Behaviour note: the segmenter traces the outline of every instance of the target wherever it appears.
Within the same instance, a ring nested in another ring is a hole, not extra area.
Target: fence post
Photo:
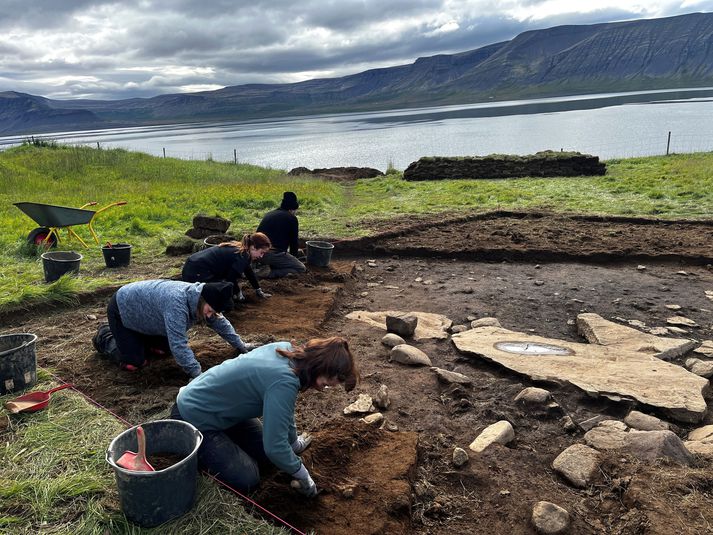
[[[97,149],[100,150],[100,144],[97,140]]]
[[[669,154],[670,143],[671,137],[671,131],[669,131],[668,134],[667,146],[666,153],[667,157]]]
[[[234,162],[237,166],[237,149],[234,149]]]
[[[163,149],[163,158],[166,158],[166,150],[164,146]]]

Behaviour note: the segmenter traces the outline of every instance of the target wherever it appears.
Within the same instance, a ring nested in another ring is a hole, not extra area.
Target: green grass
[[[104,460],[105,451],[112,439],[124,430],[124,426],[110,415],[85,401],[79,394],[65,390],[54,394],[47,409],[35,413],[10,416],[9,426],[0,432],[0,533],[25,534],[45,533],[70,534],[107,534],[178,533],[187,534],[232,533],[238,526],[241,533],[275,535],[288,532],[250,515],[239,498],[205,477],[200,478],[197,502],[187,515],[154,529],[142,529],[128,522],[120,510],[118,492],[111,467]],[[40,369],[40,382],[34,389],[45,390],[53,386],[47,373]],[[0,397],[0,403],[10,400],[14,395]]]
[[[348,183],[331,182],[311,177],[289,177],[282,171],[241,164],[177,160],[114,149],[28,144],[0,153],[0,310],[24,306],[30,303],[70,298],[74,292],[127,281],[105,268],[99,247],[92,243],[90,249],[84,249],[75,241],[64,241],[60,248],[77,250],[83,253],[80,278],[49,284],[43,283],[42,267],[36,251],[25,244],[25,236],[37,225],[11,203],[26,201],[77,207],[94,200],[101,207],[121,199],[129,203],[98,214],[94,225],[102,241],[132,243],[133,263],[146,262],[162,254],[167,244],[188,230],[195,213],[217,214],[232,219],[231,231],[237,234],[253,231],[264,213],[277,205],[284,190],[296,191],[300,200],[300,226],[302,237],[348,237],[369,235],[374,223],[407,214],[460,213],[498,209],[531,210],[641,216],[704,218],[713,212],[713,153],[615,160],[608,161],[608,174],[602,177],[540,178],[406,182],[394,168],[388,176]],[[90,239],[86,226],[74,227],[83,238]]]

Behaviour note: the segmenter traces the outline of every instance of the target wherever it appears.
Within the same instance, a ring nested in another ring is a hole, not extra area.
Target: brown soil
[[[183,455],[171,453],[166,453],[158,452],[147,456],[147,462],[157,471],[165,469],[179,462],[185,458]]]
[[[530,518],[533,505],[542,499],[559,504],[572,514],[572,533],[710,533],[713,520],[711,463],[700,459],[689,469],[665,462],[642,464],[627,456],[609,455],[597,481],[588,489],[573,489],[551,470],[552,460],[569,445],[583,441],[580,433],[567,434],[555,416],[533,414],[512,403],[519,390],[533,383],[494,365],[460,355],[449,341],[424,340],[415,344],[430,356],[435,366],[465,373],[475,381],[473,387],[443,387],[428,368],[409,368],[388,361],[388,351],[380,342],[383,331],[343,317],[352,310],[415,310],[445,314],[457,324],[468,324],[468,317],[497,316],[505,328],[581,342],[571,321],[581,312],[595,312],[609,319],[641,320],[650,326],[662,326],[672,314],[664,305],[677,304],[684,308],[677,312],[701,325],[684,336],[700,340],[713,338],[713,303],[703,291],[713,289],[712,254],[713,222],[669,222],[553,216],[542,214],[487,214],[444,221],[410,220],[376,238],[338,242],[331,267],[280,281],[262,281],[273,298],[257,302],[249,288],[245,292],[250,301],[229,317],[240,334],[252,342],[340,334],[348,338],[361,367],[362,382],[350,395],[339,389],[301,394],[298,404],[298,428],[318,435],[304,458],[323,491],[315,501],[306,501],[291,491],[285,474],[268,474],[256,500],[300,529],[326,533],[517,534],[534,532]],[[120,371],[94,354],[90,339],[105,316],[107,291],[70,309],[38,310],[1,319],[4,332],[37,332],[39,363],[133,424],[165,415],[186,378],[171,358],[158,359],[135,374]],[[575,389],[544,384],[575,421],[601,414],[623,419],[631,404],[592,399]],[[399,432],[365,428],[356,418],[341,416],[341,410],[361,393],[375,394],[381,384],[387,385],[393,404],[383,413],[390,428]],[[504,418],[513,423],[517,439],[507,447],[495,445],[457,469],[452,464],[453,447],[466,447],[485,426]],[[229,347],[208,329],[196,328],[190,341],[205,369],[233,355]],[[683,437],[691,428],[674,426],[674,431]]]

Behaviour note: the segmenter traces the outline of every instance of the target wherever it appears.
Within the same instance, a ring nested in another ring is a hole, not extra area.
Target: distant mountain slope
[[[4,134],[190,121],[229,120],[430,105],[469,103],[493,99],[522,98],[598,92],[713,86],[713,14],[698,13],[669,18],[580,26],[564,26],[525,32],[508,41],[457,54],[419,58],[413,64],[372,70],[340,78],[316,79],[290,84],[253,84],[229,87],[215,91],[110,101],[59,101],[12,92],[0,93],[0,132]]]

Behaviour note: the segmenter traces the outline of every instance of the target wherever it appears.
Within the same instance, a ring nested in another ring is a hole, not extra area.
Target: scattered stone
[[[570,526],[570,515],[568,511],[553,503],[545,501],[540,501],[533,507],[532,516],[532,522],[537,532],[544,535],[561,535],[567,532]]]
[[[658,336],[663,336],[668,335],[670,331],[665,327],[652,327],[654,328],[650,328],[648,332],[653,335]]]
[[[673,326],[671,326],[667,328],[670,332],[678,334],[686,335],[688,334],[688,330],[679,327]]]
[[[364,298],[368,296],[370,292],[364,291],[360,293],[360,297]]]
[[[373,312],[362,310],[358,310],[347,314],[346,318],[361,321],[382,329],[386,329],[386,316],[409,315],[417,317],[418,321],[416,329],[412,339],[417,341],[426,338],[445,339],[449,338],[447,331],[452,325],[452,321],[443,315],[416,311],[412,312],[390,311]]]
[[[455,467],[459,467],[463,466],[468,462],[469,458],[468,453],[463,449],[459,447],[455,447],[452,456],[452,461]]]
[[[646,327],[645,323],[639,320],[627,320],[627,324],[628,324],[633,327],[642,328],[642,329]]]
[[[547,390],[535,387],[527,387],[518,393],[514,400],[517,403],[528,405],[543,405],[547,403],[551,400],[551,393]]]
[[[665,308],[676,311],[681,310],[682,307],[680,305],[674,304],[667,304],[666,303]]]
[[[679,437],[669,430],[657,431],[635,431],[627,432],[613,427],[599,426],[586,432],[584,437],[587,444],[599,450],[615,450],[630,454],[640,460],[650,462],[660,458],[667,458],[684,465],[691,465],[692,457]]]
[[[643,271],[647,269],[646,266],[642,265],[638,265],[636,270]]]
[[[391,422],[388,422],[385,427],[389,432],[398,432],[399,429],[397,425]]]
[[[699,347],[694,350],[695,353],[701,354],[708,357],[713,357],[713,340],[704,340]]]
[[[450,330],[452,334],[456,334],[468,330],[468,327],[465,325],[453,325]]]
[[[705,290],[705,294],[708,299],[713,300],[713,290]]]
[[[681,316],[676,316],[667,318],[666,322],[670,325],[679,326],[698,327],[698,324],[694,321],[688,318]]]
[[[472,315],[468,315],[466,318],[467,321],[471,322],[476,320],[477,318],[477,317]]]
[[[367,285],[367,287],[373,288],[375,287],[379,287],[381,284],[382,283],[374,282],[368,282]]]
[[[708,442],[713,443],[713,425],[707,425],[702,427],[692,430],[689,434],[687,438],[689,441],[693,441]]]
[[[542,280],[535,280],[534,283],[535,286],[540,286],[544,285],[545,282]]]
[[[471,322],[471,328],[476,328],[488,326],[495,327],[502,327],[498,319],[493,317],[483,317],[485,318],[476,319]]]
[[[97,316],[93,314],[88,314],[87,316],[86,314],[86,319],[92,321],[93,321],[97,320]]]
[[[567,415],[560,419],[560,423],[565,431],[571,433],[576,432],[579,428],[575,421],[571,417]]]
[[[431,371],[435,372],[437,376],[440,381],[446,384],[456,384],[469,385],[473,382],[471,378],[463,374],[443,369],[436,367],[432,367]]]
[[[625,424],[634,429],[644,431],[669,430],[669,424],[655,417],[634,410],[629,413],[624,420]]]
[[[677,271],[676,274],[684,276],[688,276],[689,273],[685,271],[681,270],[679,271]]]
[[[432,363],[429,357],[424,352],[417,348],[406,344],[400,344],[393,347],[391,351],[391,360],[399,363],[416,366],[423,365],[428,366],[432,366]]]
[[[411,315],[390,315],[388,313],[385,319],[387,331],[393,333],[397,334],[405,338],[412,337],[416,329],[418,318]]]
[[[662,359],[668,360],[682,356],[694,348],[696,344],[691,340],[658,337],[651,334],[643,333],[638,330],[623,326],[607,320],[595,313],[586,313],[577,315],[577,324],[579,333],[586,338],[588,342],[599,345],[650,354]],[[632,319],[629,323],[645,327],[643,323]]]
[[[405,340],[401,337],[396,334],[392,333],[388,333],[381,340],[382,344],[388,347],[392,348],[397,345],[404,344]]]
[[[567,321],[567,325],[570,326],[574,326],[576,324],[575,320],[572,319],[568,319]]]
[[[366,263],[368,267],[376,268],[377,266],[376,262],[372,261],[370,261]]]
[[[383,410],[388,409],[391,403],[391,400],[389,395],[387,385],[381,384],[377,393],[373,401],[376,406]]]
[[[555,458],[552,465],[553,469],[565,479],[577,488],[585,488],[589,486],[598,473],[600,464],[600,455],[598,451],[588,446],[581,444],[574,444],[566,449]]]
[[[595,427],[600,423],[609,419],[609,417],[605,415],[597,415],[579,423],[579,425],[585,432]]]
[[[504,445],[512,441],[515,437],[514,429],[508,421],[502,420],[485,428],[473,442],[469,445],[469,449],[477,453],[484,451],[489,446],[494,443],[498,443]]]
[[[708,442],[692,441],[687,441],[683,444],[689,452],[695,455],[699,455],[708,458],[713,458],[713,443]]]
[[[506,489],[499,491],[500,496],[501,496],[505,497],[510,495],[512,493],[508,490]]]
[[[385,285],[384,287],[385,289],[394,290],[398,290],[399,288],[399,286],[391,285]]]
[[[360,394],[358,397],[357,401],[356,401],[344,408],[343,413],[345,415],[357,414],[374,412],[375,410],[373,404],[372,397],[367,394]]]
[[[660,458],[668,458],[683,465],[690,465],[693,460],[691,455],[684,445],[680,438],[670,430],[656,431],[638,431],[634,430],[629,433],[629,442],[626,448],[627,452],[639,459],[645,461],[653,461]]]
[[[377,412],[364,417],[364,418],[359,419],[367,424],[372,425],[378,425],[382,423],[384,419],[383,413]]]
[[[713,377],[713,361],[704,361],[700,359],[694,358],[690,358],[685,361],[686,368],[693,373],[697,375],[705,378],[709,378]]]

